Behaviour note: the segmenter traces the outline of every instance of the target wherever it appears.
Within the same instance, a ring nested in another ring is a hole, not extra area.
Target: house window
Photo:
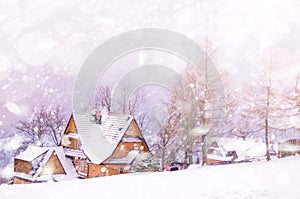
[[[209,149],[207,152],[207,154],[215,155],[222,156],[221,152],[219,150],[213,149]]]
[[[134,150],[138,150],[138,146],[135,142],[134,145]]]
[[[107,170],[107,168],[105,167],[103,167],[99,170],[103,173],[105,173]]]
[[[144,148],[144,146],[140,146],[140,150],[143,150]]]
[[[121,145],[120,148],[121,151],[124,151],[124,145]]]
[[[120,174],[123,174],[124,170],[124,169],[121,165],[120,170]]]
[[[133,128],[131,127],[129,127],[127,133],[129,134],[133,134]]]

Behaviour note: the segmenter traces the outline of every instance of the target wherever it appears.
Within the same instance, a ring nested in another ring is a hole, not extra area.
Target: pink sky
[[[91,0],[85,1],[57,1],[51,0],[9,1],[1,0],[0,5],[0,125],[0,137],[7,135],[15,121],[23,118],[27,114],[31,115],[31,107],[43,102],[67,104],[65,108],[71,112],[71,102],[74,83],[77,74],[82,64],[89,54],[104,41],[112,36],[132,29],[148,27],[165,28],[177,31],[193,39],[200,44],[208,37],[216,50],[214,61],[219,69],[227,69],[231,71],[232,77],[238,87],[245,80],[249,81],[250,73],[259,71],[259,68],[267,64],[271,54],[275,56],[277,77],[283,80],[287,80],[300,69],[300,49],[299,45],[300,21],[300,2],[296,0],[258,0],[246,1],[234,0],[229,2],[224,0],[176,1],[171,0],[163,1],[136,1],[132,0],[126,1]]]

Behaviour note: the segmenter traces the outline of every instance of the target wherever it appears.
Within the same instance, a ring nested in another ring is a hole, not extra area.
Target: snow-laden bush
[[[136,158],[132,164],[132,172],[145,172],[154,171],[157,166],[157,164],[153,157],[151,153],[139,153]]]

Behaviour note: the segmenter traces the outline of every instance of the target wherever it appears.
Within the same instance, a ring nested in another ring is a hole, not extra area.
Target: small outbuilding
[[[14,162],[14,173],[15,171],[13,182],[15,184],[27,184],[41,182],[45,182],[50,180],[59,181],[65,179],[76,178],[77,174],[73,165],[70,159],[66,158],[64,152],[63,147],[43,147],[29,146],[26,150],[15,157]]]

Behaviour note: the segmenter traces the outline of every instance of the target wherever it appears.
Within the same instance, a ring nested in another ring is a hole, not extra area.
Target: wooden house
[[[229,151],[225,150],[225,149],[222,145],[218,145],[218,144],[215,140],[209,148],[208,147],[207,154],[207,164],[214,164],[225,163],[229,163],[237,159],[238,157],[236,151]]]
[[[280,158],[289,156],[294,155],[299,155],[300,153],[300,139],[293,139],[282,142],[279,142],[278,145],[278,157]]]
[[[27,184],[39,182],[43,182],[51,180],[57,181],[68,178],[76,178],[77,174],[71,161],[65,157],[64,152],[62,147],[45,147],[45,148],[33,146],[29,146],[26,150],[15,157],[14,162],[14,173],[15,171],[13,182],[15,184]]]
[[[89,178],[101,176],[107,176],[125,173],[129,173],[131,170],[132,163],[139,153],[146,153],[150,151],[141,133],[135,120],[130,116],[100,115],[98,112],[95,116],[81,115],[72,115],[69,121],[65,132],[63,136],[61,144],[64,148],[65,153],[67,157],[71,158],[79,175],[84,178]]]

